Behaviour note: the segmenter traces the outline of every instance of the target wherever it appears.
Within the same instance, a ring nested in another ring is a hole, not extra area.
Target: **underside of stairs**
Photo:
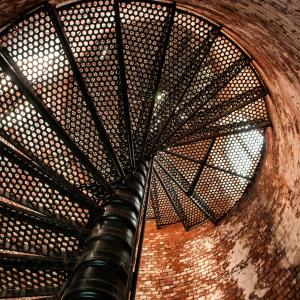
[[[0,33],[0,232],[0,298],[65,299],[98,299],[82,293],[80,297],[75,295],[76,284],[82,268],[92,260],[94,268],[97,262],[113,283],[104,299],[133,299],[146,218],[155,220],[158,227],[181,222],[186,230],[207,221],[217,224],[241,199],[254,179],[264,148],[264,131],[270,124],[265,103],[266,90],[248,55],[215,24],[170,2],[110,0],[79,0],[53,6],[45,2],[24,12],[22,16],[3,27]],[[97,268],[93,277],[104,281]],[[121,276],[115,283],[112,268]],[[86,259],[88,250],[98,259]],[[86,280],[86,287],[93,284]]]

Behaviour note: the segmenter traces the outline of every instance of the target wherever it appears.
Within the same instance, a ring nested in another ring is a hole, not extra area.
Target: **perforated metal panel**
[[[160,226],[172,224],[176,223],[180,221],[180,219],[173,207],[172,203],[169,198],[161,184],[156,174],[154,173],[153,172],[152,179],[152,193],[151,191],[152,203],[153,207],[155,216],[155,220],[158,227]]]
[[[174,18],[174,22],[166,53],[165,61],[162,72],[162,76],[156,97],[154,101],[155,104],[153,117],[151,121],[150,135],[148,142],[148,152],[151,147],[150,146],[159,136],[172,114],[176,114],[178,108],[178,104],[196,75],[199,69],[212,40],[214,39],[216,32],[212,25],[200,18],[188,13],[180,11],[176,11]]]
[[[248,56],[242,49],[222,32],[222,28],[197,15],[180,9],[173,3],[160,3],[156,1],[78,0],[54,7],[49,4],[41,4],[2,29],[0,35],[0,225],[0,297],[30,297],[35,300],[43,296],[53,298],[61,291],[90,230],[101,218],[101,207],[107,197],[113,193],[115,186],[129,176],[139,162],[150,158],[154,161],[147,213],[147,218],[155,218],[158,227],[181,222],[187,230],[208,220],[216,224],[237,204],[254,178],[264,146],[264,131],[270,123],[265,103],[266,90]]]
[[[251,120],[255,115],[255,118],[267,119],[267,115],[262,112],[256,111],[250,106],[254,102],[254,107],[259,107],[261,99],[265,94],[265,91],[261,85],[252,67],[247,67],[239,73],[229,83],[225,85],[219,93],[206,104],[200,107],[190,120],[186,122],[184,127],[181,133],[176,133],[172,139],[174,140],[177,138],[188,135],[194,132],[200,132],[204,129],[207,129],[216,123],[220,125],[219,121],[226,117],[229,118],[231,123],[236,122],[235,112],[238,112],[239,119],[246,122]]]
[[[120,66],[117,49],[118,46],[116,34],[116,14],[113,2],[103,1],[87,1],[69,6],[62,6],[59,10],[59,15],[64,27],[67,36],[81,73],[86,83],[102,121],[113,145],[113,147],[124,167],[129,167],[129,156],[126,142],[125,117],[123,105],[121,99],[121,89]],[[80,31],[80,35],[76,34]]]
[[[79,242],[77,238],[71,236],[67,236],[63,233],[51,230],[44,227],[36,221],[30,219],[31,212],[27,210],[27,220],[25,221],[26,217],[25,213],[21,216],[16,213],[17,207],[15,210],[11,209],[7,209],[3,203],[0,203],[0,220],[2,228],[0,235],[1,242],[0,247],[2,249],[12,250],[26,253],[30,253],[44,255],[48,255],[67,256],[78,249]]]
[[[219,219],[224,216],[224,214],[230,210],[242,196],[248,183],[248,181],[244,179],[239,179],[232,175],[225,172],[220,171],[205,167],[203,171],[199,181],[195,189],[198,195],[204,199],[206,203],[214,213],[217,219]]]
[[[171,5],[132,1],[128,3],[121,1],[120,10],[120,16],[121,20],[126,74],[130,111],[131,123],[134,139],[135,151],[138,160],[140,158],[142,145],[147,127],[147,121],[152,104],[153,99],[156,94],[156,80],[159,75],[162,51],[164,46],[169,23],[170,23],[170,15]]]
[[[75,78],[67,57],[49,16],[47,10],[43,8],[38,9],[31,15],[23,21],[14,26],[11,26],[3,32],[0,42],[9,52],[12,57],[19,66],[26,78],[35,90],[41,97],[47,107],[66,132],[89,158],[96,168],[110,180],[116,179],[116,175],[109,160],[103,150],[103,146],[90,112],[84,99],[81,91]]]
[[[84,185],[92,185],[96,182],[74,155],[57,135],[43,119],[41,115],[36,110],[21,93],[17,87],[12,83],[10,78],[2,72],[0,72],[0,79],[1,123],[1,129],[18,144],[49,166],[60,175],[64,176],[69,182],[78,186],[83,192],[87,193]]]
[[[49,216],[57,216],[67,221],[76,223],[82,225],[87,223],[89,214],[87,209],[82,207],[78,204],[71,201],[68,197],[61,195],[59,191],[51,187],[36,175],[36,176],[20,166],[13,161],[13,156],[9,158],[6,156],[1,154],[1,148],[0,151],[0,183],[1,187],[0,192],[0,196],[8,198],[12,198],[19,203],[25,206],[41,213],[44,213]]]
[[[18,297],[23,294],[25,296],[33,296],[32,299],[40,299],[39,295],[56,295],[58,292],[60,287],[65,281],[67,277],[67,273],[65,271],[45,270],[33,271],[28,268],[8,267],[0,267],[0,297],[8,297],[13,298]]]
[[[194,178],[197,172],[198,166],[198,164],[192,161],[186,160],[179,157],[174,156],[176,155],[171,155],[167,154],[166,157],[182,175],[189,184],[192,184]]]
[[[186,218],[186,217],[180,202],[177,196],[176,190],[171,179],[159,166],[154,166],[154,171],[159,180],[160,183],[165,193],[168,197],[176,213],[180,219],[183,223],[185,226]]]
[[[152,198],[152,194],[150,193],[148,201],[147,210],[147,217],[148,221],[150,219],[154,219],[155,217],[153,206],[152,202],[153,202]]]
[[[183,158],[187,158],[193,161],[197,162],[203,160],[207,151],[208,148],[211,141],[212,140],[206,140],[202,141],[188,144],[183,146],[173,146],[168,148],[164,153],[176,155],[175,154],[179,157]]]
[[[213,222],[217,222],[217,218],[214,213],[210,208],[206,199],[197,193],[194,188],[191,189],[192,185],[185,177],[176,167],[174,163],[171,162],[165,154],[160,154],[156,160],[156,162],[163,170],[163,171],[167,173],[169,177],[171,177],[175,185],[181,189],[191,200],[195,204],[194,208],[196,205],[205,215],[208,218]],[[197,179],[196,183],[199,181]]]
[[[180,186],[173,182],[173,178],[168,174],[166,172],[159,164],[155,164],[155,168],[158,170],[157,173],[161,180],[164,186],[165,192],[168,193],[168,197],[173,204],[173,206],[177,214],[180,218],[184,225],[187,230],[197,224],[201,223],[207,219],[202,211],[197,206],[192,199],[189,198],[188,194],[184,192],[184,191]]]
[[[176,191],[177,197],[179,201],[184,212],[185,218],[186,216],[185,222],[185,226],[187,230],[193,227],[202,223],[208,219],[202,211],[192,199],[179,187],[175,185],[174,186],[174,187]]]
[[[263,144],[264,137],[263,134],[263,130],[254,130],[254,131],[221,137],[217,139],[211,152],[211,154],[207,162],[207,165],[211,165],[236,174],[238,176],[244,176],[245,178],[250,180],[254,174],[260,157],[260,151]]]

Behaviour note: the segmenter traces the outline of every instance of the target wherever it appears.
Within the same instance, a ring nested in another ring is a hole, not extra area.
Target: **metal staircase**
[[[180,221],[187,230],[208,220],[216,224],[235,206],[253,180],[264,146],[264,129],[270,125],[265,104],[266,90],[245,52],[224,34],[220,27],[169,2],[114,0],[78,0],[61,4],[55,7],[44,1],[0,30],[0,223],[0,298],[65,299],[134,299],[134,295],[146,217],[155,219],[158,227]]]

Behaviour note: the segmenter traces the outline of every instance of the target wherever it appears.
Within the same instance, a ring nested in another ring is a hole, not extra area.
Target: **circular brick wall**
[[[216,227],[207,223],[186,233],[180,224],[157,230],[153,220],[147,223],[137,295],[138,300],[173,299],[212,299],[300,299],[300,141],[300,29],[299,25],[300,15],[300,1],[244,0],[217,0],[201,1],[183,0],[179,2],[191,7],[202,15],[224,26],[224,30],[252,56],[269,90],[268,106],[274,127],[267,130],[267,149],[256,182],[237,208],[231,212],[221,224]]]
[[[265,157],[255,184],[237,208],[217,227],[207,223],[188,232],[184,231],[181,225],[174,225],[158,230],[153,222],[148,222],[146,230],[142,263],[136,300],[146,300],[165,299],[169,300],[208,299],[300,299],[300,199],[299,195],[300,177],[300,45],[300,1],[244,0],[180,0],[182,4],[191,6],[202,15],[223,25],[225,31],[242,46],[254,59],[266,83],[270,93],[268,104],[274,128],[268,130],[268,141]],[[29,6],[41,0],[0,0],[0,25]],[[62,0],[51,0],[53,4]]]

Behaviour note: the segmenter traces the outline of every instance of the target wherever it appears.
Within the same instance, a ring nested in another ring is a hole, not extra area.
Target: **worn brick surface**
[[[186,233],[180,225],[173,225],[163,229],[157,230],[154,223],[148,222],[138,289],[137,300],[174,299],[295,299],[300,299],[300,194],[299,190],[300,182],[300,55],[300,1],[273,1],[269,0],[235,1],[216,0],[200,1],[182,0],[181,3],[192,5],[196,11],[224,26],[224,30],[232,36],[253,58],[270,92],[268,105],[274,128],[268,130],[268,139],[265,157],[255,184],[241,203],[220,225],[214,228],[211,224],[207,223]]]
[[[173,225],[158,231],[152,221],[147,224],[144,250],[137,295],[137,300],[174,299],[182,300],[189,299],[300,299],[300,206],[299,202],[300,170],[300,70],[300,1],[290,0],[273,1],[269,0],[203,0],[199,1],[181,0],[183,4],[191,5],[201,14],[223,25],[224,31],[230,34],[253,57],[270,92],[268,104],[274,127],[268,130],[268,140],[265,158],[255,185],[239,206],[216,228],[207,223],[186,233],[180,225]],[[39,1],[33,0],[0,0],[0,25],[17,15],[27,6]]]

